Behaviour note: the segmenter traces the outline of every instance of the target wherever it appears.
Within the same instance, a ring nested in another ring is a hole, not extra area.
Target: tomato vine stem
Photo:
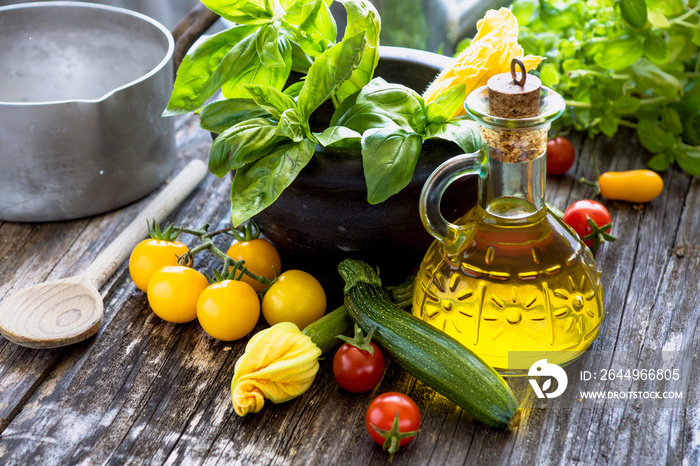
[[[179,234],[183,233],[197,237],[202,243],[192,248],[179,259],[184,264],[191,260],[193,260],[194,256],[204,250],[208,250],[223,262],[222,269],[225,273],[219,275],[228,279],[240,280],[244,274],[268,287],[275,281],[263,276],[258,275],[252,272],[245,267],[245,260],[241,260],[237,261],[227,255],[213,243],[213,238],[221,234],[228,234],[235,237],[232,233],[234,231],[239,231],[231,226],[210,232],[208,222],[198,229],[191,229],[180,226],[175,229]],[[241,272],[237,276],[236,272]]]

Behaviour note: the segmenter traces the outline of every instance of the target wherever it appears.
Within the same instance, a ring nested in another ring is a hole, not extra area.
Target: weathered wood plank
[[[107,449],[95,451],[91,443],[107,428],[113,428],[114,417],[129,405],[121,397],[135,397],[138,401],[151,386],[153,377],[164,378],[158,386],[159,394],[142,409],[148,421],[161,403],[161,399],[171,387],[188,386],[181,395],[183,401],[190,401],[197,391],[185,383],[200,384],[204,374],[187,372],[187,366],[209,366],[200,355],[199,345],[208,345],[214,340],[204,335],[191,339],[195,325],[179,326],[164,323],[151,312],[145,301],[145,296],[132,285],[124,265],[119,274],[107,285],[105,323],[96,337],[78,346],[63,359],[40,388],[30,398],[23,411],[2,435],[12,445],[15,439],[20,440],[9,459],[16,455],[44,462],[48,459],[69,458],[74,449],[73,459],[80,458],[86,451],[119,456],[121,452]],[[202,210],[216,213],[216,217],[223,218],[228,206],[212,195],[210,204],[182,206],[185,213],[189,207],[190,214],[179,216],[187,221],[196,222]],[[31,446],[29,451],[22,451],[22,445],[32,445],[21,439],[31,438],[45,438],[47,434],[61,440],[58,444],[41,443],[39,447]],[[180,417],[182,409],[166,411],[169,416]],[[179,375],[182,380],[176,384],[171,381]],[[173,363],[171,352],[179,355]],[[71,432],[70,438],[65,438],[64,432]],[[37,422],[38,419],[51,419],[47,422]],[[119,448],[125,444],[124,440],[120,439]],[[172,371],[170,367],[186,369]],[[139,383],[138,375],[145,378]],[[119,429],[114,429],[114,433],[119,434]],[[6,453],[0,449],[0,456]]]
[[[687,193],[688,177],[677,173],[667,173],[666,182],[673,181],[671,188],[664,191],[663,196],[641,209],[636,210],[623,203],[607,203],[616,224],[614,231],[620,238],[616,243],[604,247],[596,258],[603,271],[603,281],[606,292],[605,302],[607,313],[601,336],[591,349],[629,351],[640,347],[650,318],[660,323],[674,320],[674,311],[658,304],[666,297],[655,292],[663,285],[676,282],[668,276],[675,264],[667,265]],[[657,439],[664,438],[670,446],[678,443],[678,437],[668,437],[668,429],[683,420],[683,410],[645,406],[642,411],[624,404],[607,403],[604,407],[588,409],[574,407],[569,413],[546,413],[540,428],[540,444],[535,454],[525,452],[517,461],[553,463],[579,461],[584,463],[645,464],[658,461],[672,462],[683,456],[680,450],[659,448]],[[620,148],[613,159],[618,166],[601,166],[602,170],[637,168],[624,163],[634,162],[637,149],[633,143]],[[526,416],[527,424],[519,429],[519,436],[533,437],[534,432],[526,432],[533,420]],[[688,272],[691,284],[700,280],[697,270],[691,267]],[[646,432],[640,436],[637,427],[641,424],[647,424]],[[698,345],[690,343],[678,349],[693,349]],[[654,307],[663,307],[655,316],[650,316]],[[687,392],[695,383],[690,381],[683,385]],[[600,367],[601,361],[591,361],[591,367]],[[573,199],[585,197],[583,193],[573,193]],[[671,285],[683,291],[685,284]],[[698,303],[687,306],[697,312]],[[689,321],[697,323],[697,316],[692,316]],[[593,152],[605,153],[605,148]],[[606,142],[599,139],[595,143],[600,144]]]
[[[0,299],[16,290],[46,280],[51,274],[62,275],[62,270],[57,264],[66,253],[86,231],[87,220],[57,223],[43,225],[35,224],[3,223],[0,228]],[[19,347],[0,337],[0,392],[4,395],[0,401],[0,433],[12,419],[28,396],[47,376],[51,367],[55,366],[60,356],[60,351],[37,351]]]
[[[692,249],[691,253],[697,254],[700,247],[700,179],[697,177],[693,177],[688,194],[686,197],[684,211],[681,223],[679,227],[675,246],[677,254],[682,255],[686,253],[685,249]],[[670,189],[678,189],[674,179]]]
[[[402,391],[416,400],[424,419],[419,437],[395,456],[394,464],[632,464],[700,462],[700,395],[695,359],[681,380],[686,398],[682,409],[650,404],[608,402],[590,406],[582,403],[566,409],[526,409],[520,428],[504,434],[491,431],[391,363],[380,386],[372,393],[360,395],[347,394],[335,383],[327,356],[312,389],[293,402],[266,406],[260,414],[240,418],[232,412],[229,387],[235,360],[246,342],[224,343],[211,339],[194,323],[177,326],[163,322],[149,310],[144,294],[133,286],[124,265],[105,286],[105,324],[96,337],[71,348],[39,351],[19,348],[0,338],[0,417],[9,417],[7,424],[0,424],[0,462],[50,464],[153,463],[182,464],[386,464],[387,457],[365,433],[364,412],[374,395],[384,391]],[[700,184],[674,169],[664,176],[666,187],[661,197],[640,209],[622,202],[606,202],[614,218],[618,241],[604,246],[595,257],[603,271],[607,316],[593,350],[625,352],[662,350],[691,351],[698,348],[700,311],[698,235]],[[87,220],[44,225],[0,224],[0,297],[13,288],[82,271],[120,226],[128,224],[139,205]],[[630,133],[624,138],[588,140],[581,135],[571,135],[580,156],[570,174],[548,179],[547,197],[561,209],[578,198],[591,197],[591,189],[574,181],[579,176],[593,177],[591,157],[597,155],[601,170],[643,167],[642,149]],[[219,228],[228,222],[229,181],[208,178],[171,218],[192,227],[206,221]],[[180,166],[193,157],[204,157],[210,144],[209,136],[197,128],[195,118],[184,117],[177,120]],[[616,357],[603,355],[589,363],[614,368]],[[43,262],[49,265],[43,275],[26,274]],[[206,256],[197,258],[198,267],[215,263]]]
[[[72,221],[41,224],[17,223],[2,223],[0,227],[0,299],[16,290],[41,282],[73,275],[81,272],[135,215],[140,208],[150,201],[152,195],[124,208],[100,216]],[[56,363],[57,350],[34,351],[16,347],[0,336],[0,393],[8,394],[7,398],[0,400],[0,418],[7,419],[17,406],[11,400],[19,402],[25,399],[28,393],[47,373]],[[180,149],[179,169],[192,158],[195,151],[201,157],[201,149],[211,143],[208,136],[196,128],[191,118],[180,118],[177,123],[185,142],[179,142]],[[116,281],[112,279],[103,290],[103,296]],[[29,359],[33,360],[30,370],[25,366]],[[13,366],[18,360],[21,365]]]
[[[88,223],[87,219],[75,221],[47,224],[7,223],[0,224],[0,281],[0,299],[13,289],[20,289],[25,286],[44,281],[52,271],[59,260],[84,232]]]

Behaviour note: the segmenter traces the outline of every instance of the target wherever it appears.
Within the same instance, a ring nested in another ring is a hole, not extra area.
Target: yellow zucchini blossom
[[[470,44],[455,60],[453,66],[443,70],[425,92],[423,96],[427,103],[434,101],[450,88],[460,84],[465,84],[466,88],[464,98],[474,90],[486,84],[489,78],[497,74],[509,72],[512,58],[521,58],[528,71],[535,68],[541,62],[542,57],[529,55],[523,58],[523,49],[518,43],[518,25],[517,20],[510,10],[504,7],[498,10],[489,10],[477,24],[478,32]],[[462,106],[452,117],[466,113]]]
[[[281,403],[301,395],[310,387],[319,369],[318,359],[322,352],[311,338],[303,334],[294,323],[283,322],[259,332],[248,342],[244,355],[236,362],[234,375],[231,388],[233,404],[236,414],[243,416],[250,412],[256,413],[262,409],[266,398],[275,403]]]

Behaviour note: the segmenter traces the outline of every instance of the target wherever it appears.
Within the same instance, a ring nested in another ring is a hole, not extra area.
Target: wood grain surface
[[[131,251],[140,241],[149,236],[143,225],[150,221],[161,223],[177,207],[208,174],[206,164],[197,158],[187,164],[135,217],[93,261],[81,275],[52,280],[23,288],[5,297],[0,303],[0,334],[13,343],[37,349],[54,348],[79,342],[94,335],[100,327],[103,319],[103,302],[98,290],[130,256]]]
[[[390,362],[382,384],[372,394],[356,395],[346,393],[335,384],[327,356],[312,388],[298,399],[279,405],[267,404],[260,414],[238,418],[231,407],[230,385],[235,362],[246,342],[224,343],[208,337],[195,322],[178,326],[162,321],[149,310],[145,294],[132,284],[124,263],[100,290],[105,302],[104,324],[94,338],[65,348],[45,350],[22,348],[0,338],[0,464],[275,464],[387,464],[388,458],[366,433],[363,420],[366,407],[376,394],[386,391],[405,392],[417,402],[423,417],[419,436],[396,455],[392,464],[684,464],[700,464],[700,405],[698,353],[700,312],[700,181],[674,169],[665,174],[663,195],[647,205],[608,202],[618,242],[604,245],[596,256],[605,289],[606,319],[588,357],[591,367],[616,367],[622,355],[633,354],[634,364],[643,364],[642,355],[663,350],[677,355],[682,374],[683,400],[647,402],[612,400],[561,407],[525,409],[521,425],[513,432],[496,432],[482,425]],[[0,223],[0,299],[27,285],[72,275],[84,270],[150,199],[146,198],[124,209],[87,219],[49,224]],[[548,178],[547,199],[562,210],[574,200],[591,196],[590,188],[575,181],[578,176],[593,178],[592,157],[597,157],[601,171],[641,168],[648,156],[631,132],[622,132],[613,139],[571,135],[580,157],[570,175]],[[228,225],[230,180],[211,176],[168,219],[194,228],[208,221],[214,229]],[[193,158],[206,159],[211,140],[191,116],[177,118],[178,168]],[[203,269],[215,264],[210,255],[197,255],[196,267]]]

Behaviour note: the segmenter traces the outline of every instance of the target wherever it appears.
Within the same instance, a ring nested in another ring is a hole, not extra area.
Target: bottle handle
[[[487,169],[486,154],[480,150],[474,153],[458,155],[441,164],[427,179],[421,193],[419,206],[421,219],[426,230],[434,237],[446,245],[452,245],[457,241],[459,236],[458,231],[459,227],[447,221],[441,214],[440,205],[443,195],[450,184],[460,178],[471,175],[485,176]]]

